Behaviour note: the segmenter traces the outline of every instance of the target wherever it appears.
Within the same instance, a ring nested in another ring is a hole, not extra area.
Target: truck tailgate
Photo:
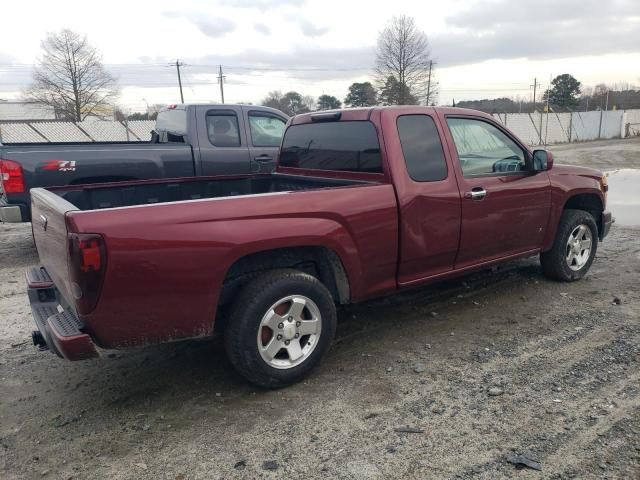
[[[31,190],[32,203],[31,208],[33,233],[41,264],[46,270],[57,288],[65,299],[69,302],[73,301],[67,261],[68,255],[68,235],[65,217],[66,212],[78,210],[75,206],[53,193],[41,188],[36,188]]]

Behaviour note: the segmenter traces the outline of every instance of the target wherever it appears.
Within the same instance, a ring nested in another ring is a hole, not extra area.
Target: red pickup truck
[[[551,153],[531,150],[490,116],[472,110],[424,107],[376,107],[296,115],[285,130],[276,172],[267,174],[151,180],[31,190],[34,237],[42,265],[27,272],[28,292],[38,331],[33,332],[34,343],[72,361],[92,357],[107,349],[223,334],[228,356],[238,372],[254,384],[276,388],[302,379],[326,354],[336,328],[336,305],[359,301],[454,276],[516,258],[540,254],[543,271],[553,279],[571,281],[583,277],[593,261],[598,244],[609,232],[613,218],[606,210],[607,182],[602,173],[588,168],[554,165]]]

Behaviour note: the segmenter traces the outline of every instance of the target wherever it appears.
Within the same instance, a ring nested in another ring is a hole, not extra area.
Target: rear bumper
[[[611,212],[606,211],[602,213],[601,222],[601,226],[599,236],[601,242],[608,234],[612,225],[615,221],[612,216]]]
[[[40,341],[36,342],[41,349],[48,349],[65,359],[72,360],[80,360],[97,357],[98,351],[90,336],[84,330],[84,326],[79,318],[71,310],[62,308],[59,301],[59,295],[54,285],[43,267],[38,267],[27,272],[27,278],[28,296],[34,320],[40,335],[33,333],[34,343],[40,338],[45,342]]]

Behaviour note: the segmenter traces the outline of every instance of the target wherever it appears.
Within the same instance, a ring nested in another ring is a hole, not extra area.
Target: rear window
[[[171,134],[183,136],[187,134],[187,121],[186,110],[182,109],[168,109],[160,112],[157,117],[155,130],[158,132],[170,132]]]
[[[380,149],[376,129],[370,121],[344,121],[338,122],[317,123],[294,125],[287,129],[283,142],[280,158],[280,166],[289,167],[320,170],[347,171],[373,173],[383,173]]]

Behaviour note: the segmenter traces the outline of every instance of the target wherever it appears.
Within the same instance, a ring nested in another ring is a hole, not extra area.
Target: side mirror
[[[546,171],[551,169],[553,165],[553,154],[545,150],[538,149],[540,150],[534,150],[533,155],[533,166],[532,164],[533,171]]]

